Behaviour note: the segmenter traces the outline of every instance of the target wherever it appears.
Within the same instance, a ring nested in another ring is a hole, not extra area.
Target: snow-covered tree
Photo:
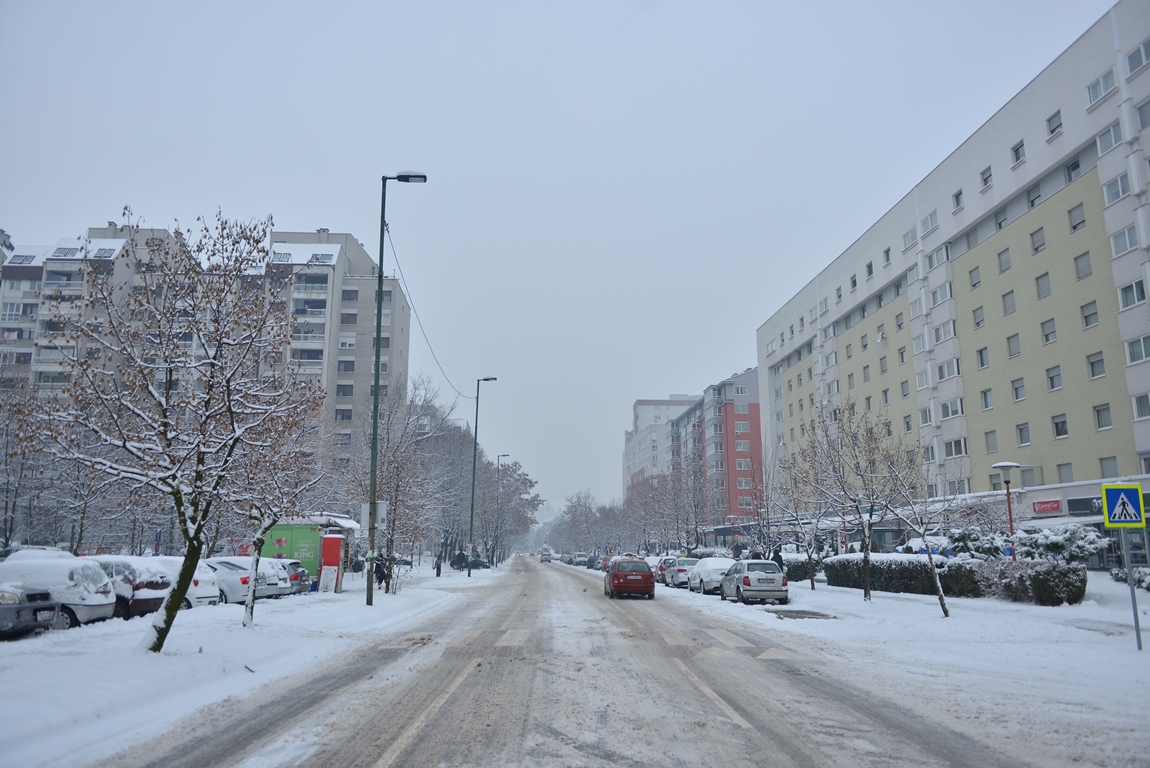
[[[283,359],[291,335],[284,291],[290,280],[268,270],[271,218],[247,223],[229,220],[218,214],[213,222],[199,218],[195,230],[144,230],[130,222],[131,210],[125,210],[128,245],[115,259],[101,261],[89,254],[81,261],[85,294],[79,301],[57,301],[48,307],[48,316],[58,332],[37,340],[58,350],[64,374],[62,387],[37,399],[20,423],[25,444],[37,444],[56,460],[83,466],[102,477],[105,485],[122,484],[135,491],[144,490],[168,498],[185,551],[184,564],[163,609],[157,613],[147,647],[162,651],[229,486],[238,456],[264,449],[250,436],[263,435],[284,416],[310,407],[311,390],[302,386]]]

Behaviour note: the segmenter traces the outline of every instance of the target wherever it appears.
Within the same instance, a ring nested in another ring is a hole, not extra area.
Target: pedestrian
[[[436,576],[440,578],[441,574],[442,559],[441,555],[437,555],[435,561],[435,568]]]
[[[385,569],[383,561],[381,558],[377,557],[375,561],[374,570],[374,574],[377,588],[383,585],[385,578]]]
[[[781,550],[778,548],[776,548],[773,553],[770,559],[778,565],[780,570],[785,573],[785,568],[784,561],[781,554]]]

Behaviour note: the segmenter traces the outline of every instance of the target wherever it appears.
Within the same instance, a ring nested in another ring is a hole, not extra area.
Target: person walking
[[[780,570],[785,574],[785,566],[784,561],[782,557],[780,549],[776,548],[772,554],[770,559],[778,565]]]
[[[441,555],[437,555],[435,561],[434,565],[437,578],[441,576],[442,559]]]

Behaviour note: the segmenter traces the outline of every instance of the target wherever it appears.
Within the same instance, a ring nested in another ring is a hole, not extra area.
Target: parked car
[[[687,586],[689,570],[698,562],[698,558],[680,558],[674,558],[674,563],[667,565],[664,576],[665,583],[669,586],[674,587],[680,587]]]
[[[764,602],[774,600],[781,604],[787,604],[789,600],[788,585],[786,577],[775,562],[767,560],[747,560],[734,563],[728,570],[721,580],[720,589],[721,600],[733,599],[745,604],[754,601]]]
[[[573,561],[573,565],[578,566],[586,567],[588,558],[588,554],[584,552],[577,552],[574,556]]]
[[[635,558],[620,558],[614,560],[604,577],[604,594],[612,599],[624,595],[639,595],[653,600],[655,588],[654,575],[647,561]]]
[[[208,605],[216,605],[219,600],[219,586],[214,571],[202,561],[197,563],[193,578],[180,608],[187,609],[194,607]],[[148,559],[165,569],[172,581],[173,586],[177,583],[180,571],[184,562],[184,558],[179,556],[157,556]]]
[[[282,563],[288,572],[292,594],[306,593],[311,591],[311,579],[309,571],[303,567],[299,560],[281,559],[276,559],[276,562]],[[410,564],[409,559],[406,563]]]
[[[598,570],[600,565],[601,561],[599,557],[594,555],[588,555],[586,563],[584,568],[591,570]]]
[[[202,561],[215,572],[219,594],[219,604],[238,603],[246,603],[250,586],[250,571],[238,565],[218,558],[209,558]],[[260,597],[261,587],[266,593],[266,580],[262,574],[257,574],[257,584],[256,597]]]
[[[721,580],[728,570],[736,561],[730,558],[720,557],[705,557],[700,559],[689,569],[688,578],[688,589],[706,594],[719,591]]]
[[[469,564],[470,570],[489,569],[490,565],[483,559],[476,557],[471,557]]]
[[[271,565],[273,559],[261,557],[258,565],[256,591],[255,595],[256,599],[275,598],[290,593],[290,581],[281,586],[281,578],[285,575],[282,570]],[[252,560],[251,556],[221,556],[207,559],[209,563],[223,562],[231,564],[241,569],[243,573],[250,574]]]
[[[654,570],[656,581],[666,584],[665,575],[667,568],[674,564],[677,558],[668,556],[661,558]]]
[[[5,583],[0,583],[0,638],[14,638],[34,632],[38,630],[51,628],[56,621],[60,610],[60,603],[55,600],[49,589]]]
[[[112,617],[115,609],[116,597],[110,580],[97,563],[64,552],[62,557],[54,553],[22,550],[13,554],[0,564],[0,581],[29,589],[48,590],[61,605],[57,625],[66,629]]]
[[[106,555],[96,555],[89,558],[98,563],[111,580],[116,597],[114,616],[125,619],[158,611],[173,584],[167,572],[160,566],[147,562],[152,558]]]
[[[36,545],[15,545],[5,548],[0,548],[0,562],[6,560],[8,556],[18,551],[25,550],[44,552],[62,553],[69,556],[71,553],[56,547],[52,547]]]

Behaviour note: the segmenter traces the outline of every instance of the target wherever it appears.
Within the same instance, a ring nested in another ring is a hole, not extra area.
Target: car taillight
[[[193,581],[193,585],[198,587],[199,583],[199,582],[198,578],[194,578]]]
[[[678,568],[677,571],[679,573],[686,573],[688,569],[684,568]]]
[[[242,585],[248,585],[249,583],[250,577],[248,576],[241,576],[240,579]]]
[[[787,578],[783,575],[782,582],[782,586],[785,587],[789,584],[788,583]]]
[[[290,578],[290,580],[294,581],[299,580],[299,574],[297,573],[293,573]]]
[[[749,575],[744,575],[742,579],[742,585],[745,586],[750,587],[751,585],[750,578],[749,580]]]

